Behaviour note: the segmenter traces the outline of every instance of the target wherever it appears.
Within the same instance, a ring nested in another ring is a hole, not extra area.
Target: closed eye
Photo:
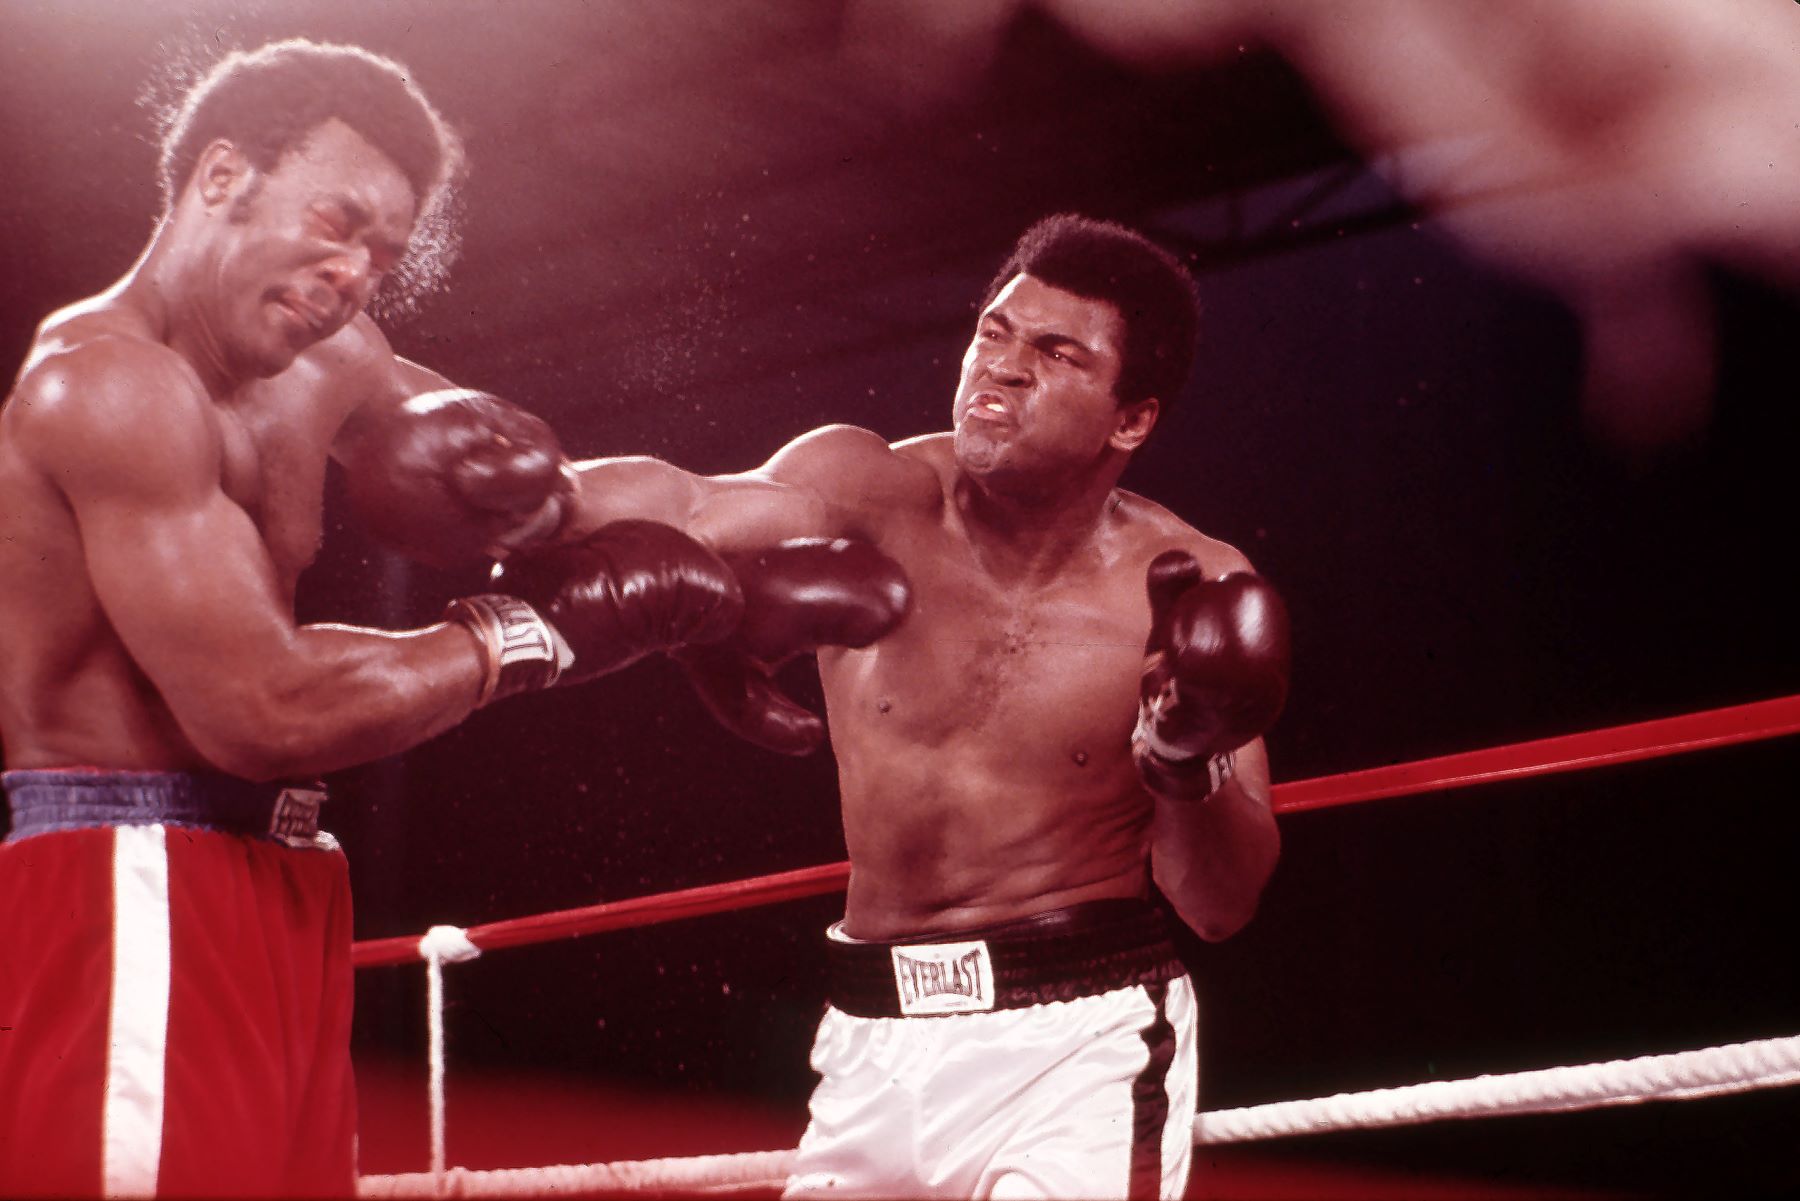
[[[315,209],[312,214],[318,228],[328,237],[336,241],[347,240],[351,232],[349,221],[343,214],[321,209]]]
[[[370,244],[370,259],[373,269],[384,275],[392,271],[404,256],[407,247],[382,240],[373,240]]]

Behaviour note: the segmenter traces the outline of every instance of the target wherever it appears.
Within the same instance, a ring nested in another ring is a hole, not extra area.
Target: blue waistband
[[[326,797],[322,783],[257,783],[229,776],[205,773],[96,771],[92,770],[23,770],[0,773],[10,806],[12,826],[8,842],[51,832],[106,826],[167,824],[272,838],[293,845],[314,845],[320,837],[317,811]]]

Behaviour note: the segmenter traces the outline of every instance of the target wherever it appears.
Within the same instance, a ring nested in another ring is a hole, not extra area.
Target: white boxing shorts
[[[1161,913],[1142,901],[1106,900],[1053,911],[1024,921],[907,944],[859,942],[830,931],[831,1000],[816,1036],[810,1063],[820,1077],[784,1197],[1145,1198],[1183,1196],[1190,1167],[1198,1079],[1196,994],[1167,937]]]

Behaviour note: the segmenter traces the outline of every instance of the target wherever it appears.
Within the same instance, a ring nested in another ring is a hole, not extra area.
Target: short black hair
[[[1186,383],[1195,356],[1199,314],[1198,292],[1190,274],[1174,255],[1136,231],[1119,224],[1070,212],[1044,218],[1027,229],[991,282],[979,308],[985,310],[1013,278],[1022,273],[1077,295],[1110,303],[1118,310],[1126,327],[1120,375],[1115,391],[1122,405],[1156,397],[1166,412]]]
[[[440,281],[454,252],[455,238],[450,226],[451,194],[464,166],[460,140],[399,63],[360,47],[295,38],[225,55],[164,116],[158,171],[165,211],[171,208],[205,147],[218,138],[230,141],[259,171],[273,170],[282,155],[302,144],[319,126],[334,118],[343,122],[394,163],[411,184],[418,201],[413,243],[391,282],[415,295]]]

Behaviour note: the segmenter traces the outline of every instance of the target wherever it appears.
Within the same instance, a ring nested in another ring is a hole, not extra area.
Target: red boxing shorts
[[[349,1049],[353,993],[351,908],[345,860],[329,836],[316,833],[316,797],[284,795],[283,788],[184,773],[6,772],[14,824],[0,861],[0,1196],[353,1196],[355,1104]]]
[[[1192,986],[1168,940],[1160,913],[1141,901],[1095,901],[998,927],[901,944],[854,941],[834,928],[830,942],[831,1002],[815,1039],[811,1064],[820,1075],[785,1197],[1146,1198],[1183,1196],[1190,1166],[1198,1079],[1196,1002]]]

